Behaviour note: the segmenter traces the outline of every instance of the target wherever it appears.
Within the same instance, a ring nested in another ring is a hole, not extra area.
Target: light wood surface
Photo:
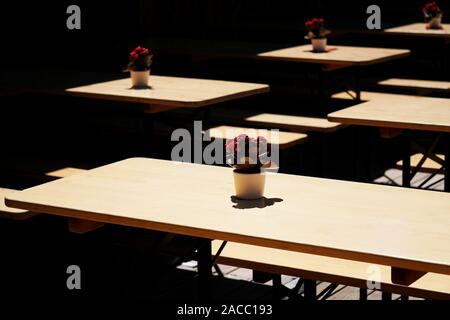
[[[185,78],[150,75],[150,83],[151,88],[145,89],[132,89],[129,78],[98,83],[79,87],[67,88],[65,91],[70,94],[93,98],[110,98],[116,100],[122,100],[163,106],[178,107],[200,107],[226,101],[245,97],[261,93],[267,92],[269,89],[268,85],[225,81]]]
[[[284,129],[293,132],[303,133],[308,132],[334,132],[345,126],[339,123],[330,122],[325,118],[310,117],[294,115],[270,113],[263,113],[248,109],[224,107],[218,106],[211,110],[211,120],[219,124],[227,123],[235,125],[249,126],[250,127],[255,126],[269,128],[275,128]]]
[[[442,24],[443,29],[426,29],[426,22],[416,23],[405,25],[384,30],[384,32],[392,34],[407,35],[421,36],[438,37],[450,38],[450,24]]]
[[[328,120],[347,124],[397,128],[402,129],[421,130],[443,132],[450,132],[450,100],[441,98],[436,98],[413,96],[392,95],[390,96],[385,96],[385,99],[376,99],[328,114]]]
[[[4,85],[9,88],[41,93],[63,95],[70,95],[96,99],[130,102],[144,104],[146,112],[153,113],[181,107],[201,107],[225,101],[251,96],[269,91],[269,86],[265,84],[246,83],[238,82],[203,79],[199,79],[151,75],[149,82],[151,88],[139,89],[132,89],[129,73],[110,74],[106,73],[78,72],[58,70],[36,70],[28,72],[26,77],[20,76],[24,73],[6,70],[0,77],[0,84]]]
[[[406,95],[389,93],[377,92],[365,91],[361,91],[361,100],[364,101],[368,101],[378,99],[376,100],[383,101],[387,103],[388,103],[390,99],[400,99],[403,97],[407,98],[411,95]],[[349,89],[349,93],[344,91],[336,93],[331,96],[333,99],[346,100],[353,100],[356,95],[354,91],[350,90]]]
[[[277,114],[261,113],[253,116],[246,117],[245,120],[246,122],[255,124],[260,125],[272,126],[290,130],[298,132],[301,131],[305,132],[309,131],[320,132],[332,132],[336,131],[344,126],[343,124],[328,121],[327,119],[321,118],[298,116],[287,115]]]
[[[379,85],[398,87],[402,88],[425,89],[437,90],[442,91],[446,91],[450,90],[450,82],[446,81],[419,80],[415,79],[409,79],[391,78],[378,82]]]
[[[428,158],[427,158],[424,163],[421,169],[422,172],[434,172],[437,170],[441,169],[442,165],[432,159]],[[416,168],[423,156],[424,155],[420,153],[416,153],[410,157],[410,164],[412,169]],[[403,162],[404,161],[401,160],[397,161],[396,166],[401,169],[403,166]],[[445,156],[441,154],[437,154],[435,155],[444,161],[445,161]]]
[[[233,198],[234,192],[232,169],[222,167],[180,163],[168,161],[140,158],[133,158],[54,181],[7,196],[6,204],[12,207],[75,218],[229,241],[386,265],[414,270],[450,274],[450,193],[436,192],[282,174],[271,174],[267,176],[265,198],[254,201],[239,201]]]
[[[284,149],[289,148],[302,143],[307,140],[307,134],[280,131],[271,133],[270,129],[258,129],[241,127],[229,126],[219,126],[211,128],[206,131],[211,138],[218,139],[232,139],[237,136],[241,134],[246,134],[251,137],[255,138],[259,136],[264,136],[269,144],[278,144],[280,149]]]
[[[57,178],[61,178],[65,177],[82,172],[86,171],[86,169],[77,168],[71,167],[66,167],[64,168],[59,169],[49,172],[45,173],[46,176]]]
[[[450,299],[450,276],[433,273],[428,273],[408,286],[396,285],[391,280],[391,268],[386,266],[315,255],[243,244],[232,242],[228,242],[217,261],[223,264],[247,268],[264,272],[287,275],[352,286],[367,288],[367,281],[373,281],[377,274],[381,291],[433,299]],[[215,240],[213,244],[213,255],[217,252],[222,242]]]
[[[17,192],[17,190],[10,189],[6,188],[0,188],[0,218],[14,220],[26,220],[38,214],[34,213],[33,213],[26,210],[10,208],[5,205],[4,200],[6,196],[12,193]]]
[[[365,65],[378,63],[404,57],[409,55],[411,51],[404,49],[389,49],[383,48],[361,47],[344,46],[334,45],[332,43],[327,46],[336,50],[323,53],[318,53],[312,52],[312,46],[309,44],[261,53],[257,55],[258,58],[265,59],[289,61],[309,63],[332,64],[361,65]]]

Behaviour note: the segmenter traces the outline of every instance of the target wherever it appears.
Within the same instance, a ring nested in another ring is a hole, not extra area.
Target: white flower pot
[[[264,193],[265,183],[265,173],[261,172],[253,173],[247,173],[237,172],[235,169],[233,172],[236,197],[240,199],[249,200],[259,199],[263,197]]]
[[[326,51],[327,39],[328,38],[313,38],[311,39],[313,50],[313,51],[318,52],[324,52]]]
[[[442,22],[441,24],[442,19],[442,15],[438,15],[430,20],[429,25],[430,29],[441,29],[442,27]]]
[[[145,70],[147,71],[130,71],[131,76],[132,86],[134,88],[143,88],[148,87],[150,72],[150,70]]]

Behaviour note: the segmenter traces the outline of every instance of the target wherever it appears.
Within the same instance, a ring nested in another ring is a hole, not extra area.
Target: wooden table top
[[[378,63],[404,57],[409,55],[411,51],[404,49],[394,49],[378,48],[364,47],[342,46],[329,44],[328,47],[331,51],[323,53],[318,53],[312,52],[312,45],[309,44],[304,45],[265,52],[257,54],[258,58],[276,60],[324,64],[335,65],[365,65]]]
[[[38,186],[6,196],[6,205],[17,208],[80,219],[123,225],[214,239],[224,240],[373,263],[423,271],[450,274],[450,194],[437,192],[282,174],[271,174],[267,176],[265,198],[253,201],[242,201],[234,199],[233,175],[230,168],[182,163],[144,158],[132,158]]]
[[[67,93],[86,97],[101,97],[143,103],[175,107],[200,107],[226,101],[245,97],[269,91],[269,86],[264,84],[259,84],[225,81],[187,78],[160,76],[150,75],[150,88],[146,89],[132,89],[129,78],[104,82],[83,86],[65,89]]]
[[[384,32],[393,34],[406,35],[420,36],[439,37],[450,38],[450,24],[442,24],[443,29],[426,29],[426,23],[424,22],[422,23],[415,23],[396,27],[383,30]]]
[[[450,100],[442,98],[435,98],[416,96],[398,95],[388,95],[354,106],[350,107],[328,114],[328,120],[347,124],[397,128],[403,129],[420,130],[442,132],[450,132]]]
[[[30,72],[25,80],[16,79],[18,75],[12,72],[6,76],[0,77],[3,82],[25,87],[33,91],[55,94],[71,95],[95,99],[100,99],[130,102],[169,107],[187,107],[192,108],[206,106],[217,103],[263,93],[269,91],[269,86],[265,84],[246,83],[229,81],[175,77],[151,75],[149,82],[151,88],[139,89],[132,89],[129,73],[115,74],[107,74],[88,72],[42,71]]]

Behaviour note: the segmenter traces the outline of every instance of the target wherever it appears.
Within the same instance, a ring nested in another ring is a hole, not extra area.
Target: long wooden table
[[[446,193],[417,190],[282,174],[272,174],[267,177],[265,198],[253,201],[242,201],[234,198],[232,171],[228,168],[174,162],[142,158],[131,158],[5,196],[5,204],[10,207],[68,217],[76,221],[85,220],[150,229],[204,238],[206,243],[199,249],[199,271],[203,289],[208,293],[211,274],[211,245],[209,239],[216,239],[391,266],[393,278],[402,278],[406,275],[420,276],[424,272],[434,272],[450,275],[450,194]]]
[[[329,120],[351,125],[371,126],[393,128],[408,130],[430,131],[445,134],[447,139],[445,142],[445,177],[445,190],[450,191],[450,118],[450,99],[400,95],[386,95],[383,99],[374,99],[364,103],[331,113],[327,116]],[[409,188],[411,179],[410,170],[410,158],[409,141],[406,141],[406,148],[403,159],[403,185]]]
[[[267,92],[269,91],[269,85],[261,84],[214,80],[150,75],[149,88],[139,89],[132,89],[129,74],[107,74],[88,72],[58,71],[34,71],[28,73],[24,80],[17,77],[17,72],[5,73],[0,77],[0,82],[12,88],[19,88],[33,92],[77,96],[86,98],[128,102],[144,104],[146,113],[153,113],[175,108],[196,108],[208,106],[222,102],[246,97]]]

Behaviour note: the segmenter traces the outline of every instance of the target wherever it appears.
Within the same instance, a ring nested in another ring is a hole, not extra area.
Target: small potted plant
[[[438,6],[436,2],[430,2],[425,5],[422,10],[426,20],[428,22],[426,26],[427,29],[442,29],[442,23],[441,25],[442,17],[442,12]]]
[[[146,48],[139,46],[129,54],[129,62],[127,67],[125,71],[129,71],[131,76],[132,86],[134,88],[144,88],[148,87],[149,78],[150,74],[150,69],[152,62],[153,54]]]
[[[227,164],[234,168],[233,172],[236,197],[240,199],[251,200],[262,198],[264,194],[265,182],[265,168],[271,167],[268,155],[267,140],[263,137],[252,138],[244,134],[242,134],[227,142],[226,145],[226,156]]]
[[[314,52],[325,52],[326,50],[327,40],[326,35],[331,32],[325,28],[325,22],[323,18],[313,18],[313,19],[305,22],[305,25],[308,31],[307,38],[311,39],[312,44]]]

